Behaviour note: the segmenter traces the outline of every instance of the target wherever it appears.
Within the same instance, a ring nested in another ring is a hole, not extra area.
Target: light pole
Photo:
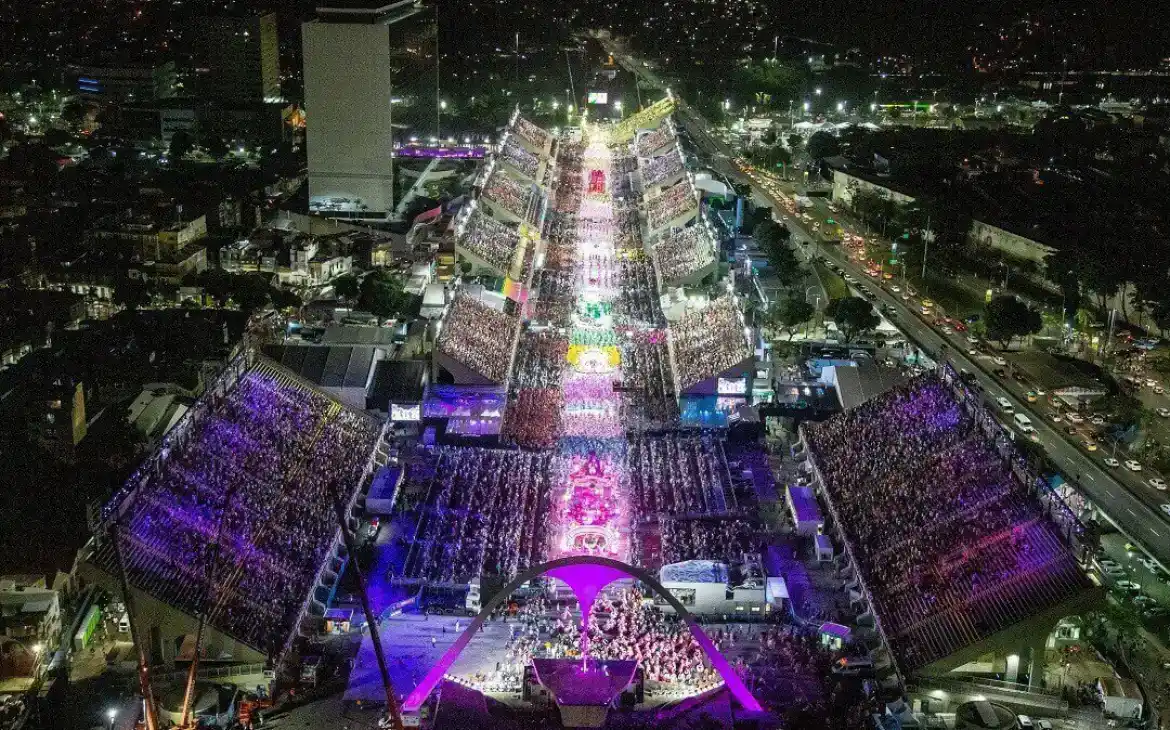
[[[115,719],[117,715],[117,708],[109,708],[106,713],[107,715],[109,726],[109,730],[114,730],[114,725]]]

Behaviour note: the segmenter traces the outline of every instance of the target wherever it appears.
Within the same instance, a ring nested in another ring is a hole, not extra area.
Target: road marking
[[[1154,529],[1152,528],[1147,528],[1156,536],[1161,537],[1160,533]]]
[[[1093,475],[1089,474],[1085,476],[1087,479],[1095,481],[1095,477]]]
[[[1137,516],[1135,512],[1131,509],[1127,508],[1127,510],[1131,515],[1136,517]]]

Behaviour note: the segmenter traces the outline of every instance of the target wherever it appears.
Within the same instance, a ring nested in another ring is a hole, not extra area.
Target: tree
[[[295,310],[300,309],[303,305],[303,299],[296,293],[287,289],[279,288],[274,288],[271,293],[273,307],[279,310]]]
[[[178,130],[172,135],[169,146],[168,155],[172,161],[176,161],[180,160],[193,149],[194,142],[190,134],[184,130]]]
[[[800,134],[792,133],[787,138],[787,143],[790,150],[794,153],[804,147],[804,139]]]
[[[857,297],[847,297],[835,302],[831,315],[837,327],[842,333],[847,344],[853,341],[856,336],[872,330],[877,327],[881,320],[868,301]]]
[[[1002,349],[1006,350],[1013,338],[1027,336],[1039,332],[1043,324],[1041,315],[1013,295],[1000,295],[995,297],[987,304],[984,319],[984,324],[987,338],[1000,343]]]
[[[1081,294],[1081,286],[1078,272],[1080,261],[1070,248],[1061,248],[1046,257],[1044,261],[1044,270],[1046,278],[1061,289],[1063,300],[1063,310],[1065,321],[1071,323],[1075,318],[1080,304]]]
[[[228,145],[220,135],[212,133],[205,133],[201,138],[201,144],[210,156],[217,158],[222,158],[228,151]]]
[[[840,150],[838,140],[830,133],[823,131],[818,131],[809,138],[807,145],[809,155],[813,160],[818,160],[838,154]]]
[[[232,295],[232,277],[226,272],[221,269],[216,268],[202,271],[197,278],[198,285],[203,288],[205,294],[215,300],[218,307],[223,308]]]
[[[334,280],[333,285],[334,291],[338,297],[344,301],[349,302],[358,296],[360,290],[359,283],[356,277],[351,274],[345,274]]]
[[[117,305],[133,311],[150,303],[152,294],[152,286],[146,281],[138,277],[121,276],[115,283],[113,294],[113,301]]]
[[[231,297],[240,309],[246,312],[251,312],[265,307],[271,301],[271,289],[263,276],[257,273],[249,273],[235,276],[231,278]]]
[[[375,271],[365,277],[361,284],[358,304],[361,309],[372,313],[382,319],[387,319],[405,310],[408,306],[409,295],[405,293],[402,283],[397,277],[391,276],[379,271]]]
[[[767,326],[771,329],[785,333],[789,340],[798,328],[809,321],[815,313],[815,308],[803,298],[795,297],[789,297],[774,302],[767,312],[766,320]]]
[[[473,264],[469,261],[464,260],[460,264],[460,270],[463,275],[466,276],[470,274],[473,268]]]

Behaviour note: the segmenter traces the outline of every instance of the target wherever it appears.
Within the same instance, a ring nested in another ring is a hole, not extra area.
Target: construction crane
[[[158,730],[156,705],[152,689],[149,664],[144,646],[137,632],[132,591],[123,559],[119,539],[119,527],[116,516],[108,528],[108,536],[113,542],[115,559],[117,563],[123,598],[127,610],[131,639],[138,653],[138,673],[140,692],[143,700],[146,730]]]
[[[377,618],[371,610],[364,575],[358,563],[355,545],[347,523],[344,506],[337,500],[335,507],[342,537],[351,559],[352,566],[358,586],[358,591],[364,615],[370,630],[370,635],[386,695],[387,711],[393,730],[405,730],[400,706],[389,676],[380,637]]]

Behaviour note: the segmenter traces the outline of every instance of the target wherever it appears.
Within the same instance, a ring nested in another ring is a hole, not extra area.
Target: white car
[[[1084,422],[1084,418],[1078,414],[1074,413],[1070,413],[1066,415],[1066,419],[1071,423],[1080,424]]]
[[[1160,508],[1165,514],[1170,515],[1170,503],[1165,503],[1160,505]]]
[[[1119,467],[1120,463],[1117,459],[1110,457],[1106,457],[1104,460],[1105,465],[1109,467],[1114,468]]]
[[[978,355],[978,351],[976,349],[972,348],[967,350],[967,355],[970,357],[974,357]]]
[[[1126,460],[1124,463],[1125,467],[1131,471],[1136,472],[1142,471],[1142,465],[1135,460]]]
[[[1106,424],[1105,419],[1099,416],[1095,416],[1091,419],[1091,423],[1096,426],[1102,426]]]
[[[1003,367],[1007,365],[1006,359],[1000,356],[992,357],[995,365]]]
[[[1162,408],[1158,408],[1156,412],[1160,416],[1164,418],[1170,418],[1170,409],[1163,407]]]
[[[1148,480],[1148,484],[1156,489],[1160,491],[1167,491],[1167,484],[1163,478],[1157,477],[1153,477]]]
[[[1063,422],[1063,418],[1060,413],[1053,413],[1051,416],[1051,420],[1055,423],[1059,423]]]
[[[997,397],[996,402],[1003,412],[1010,414],[1014,412],[1014,409],[1011,403],[1006,398],[1002,397]]]
[[[970,344],[975,345],[979,344],[979,339],[973,335],[968,334],[966,337],[967,340]]]

